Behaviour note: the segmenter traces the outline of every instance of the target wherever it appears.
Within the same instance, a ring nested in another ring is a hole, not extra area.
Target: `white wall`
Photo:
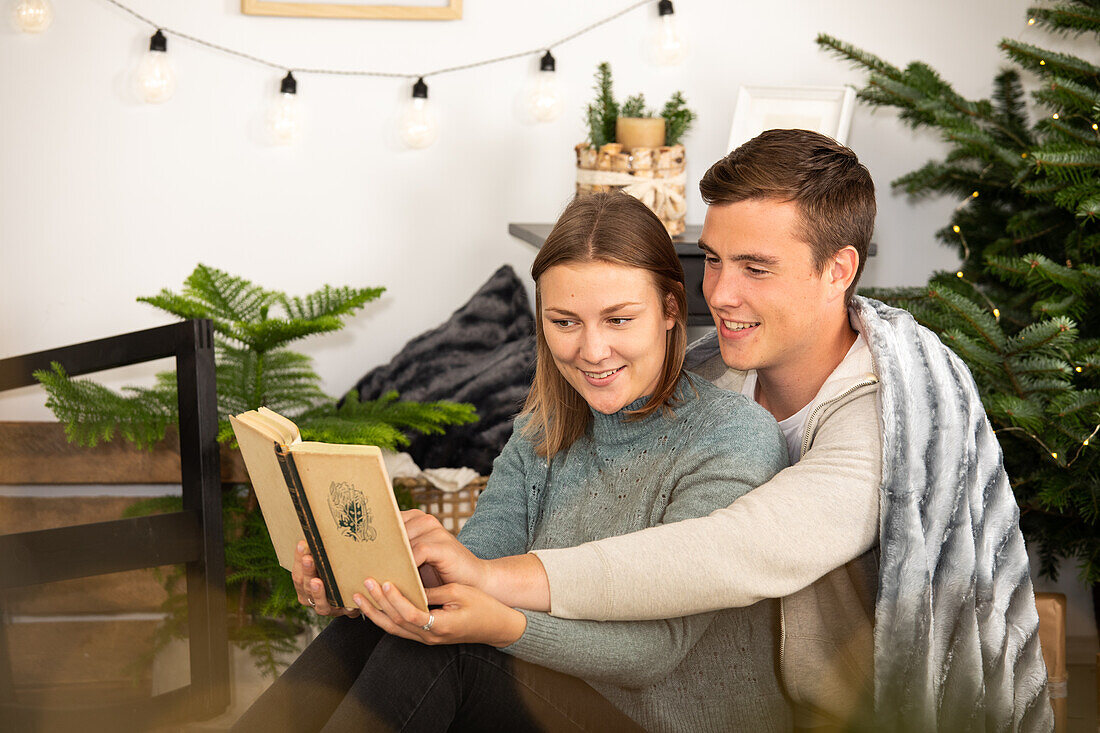
[[[824,31],[902,65],[915,58],[931,63],[966,96],[986,96],[1001,59],[995,44],[1004,35],[1051,45],[1050,36],[1025,27],[1026,0],[906,3],[876,0],[743,2],[678,0],[675,8],[694,51],[685,65],[668,70],[647,67],[639,49],[656,16],[655,6],[637,10],[554,51],[569,97],[559,122],[532,127],[516,119],[516,94],[537,67],[537,56],[427,79],[444,125],[438,143],[427,151],[402,151],[393,140],[394,120],[410,86],[399,80],[299,75],[299,95],[308,115],[304,139],[293,149],[270,148],[257,140],[256,127],[282,73],[168,36],[179,80],[176,96],[161,107],[136,103],[127,88],[128,76],[147,44],[151,30],[103,0],[55,0],[55,24],[41,37],[0,29],[0,357],[166,323],[172,319],[133,299],[179,285],[198,261],[246,276],[266,286],[301,294],[326,283],[389,288],[341,333],[302,342],[332,394],[345,390],[370,367],[388,360],[407,339],[445,319],[497,267],[506,262],[525,274],[534,251],[505,233],[509,221],[552,221],[573,191],[572,146],[585,136],[581,120],[596,63],[611,61],[619,96],[643,90],[653,105],[681,88],[701,118],[686,142],[690,177],[697,178],[724,150],[739,84],[831,85],[862,82],[861,75],[816,48],[813,36]],[[418,72],[538,47],[628,5],[626,1],[558,0],[552,3],[467,0],[463,20],[447,22],[347,21],[242,16],[237,2],[173,3],[127,0],[135,10],[170,28],[291,66]],[[956,201],[911,204],[889,190],[888,182],[942,152],[934,135],[906,130],[892,112],[858,109],[848,139],[879,185],[878,257],[865,270],[867,285],[915,285],[956,260],[931,238]],[[39,389],[0,393],[0,419],[51,419]],[[138,366],[113,375],[116,386],[147,378],[153,368]],[[701,222],[705,207],[693,189],[687,221]]]

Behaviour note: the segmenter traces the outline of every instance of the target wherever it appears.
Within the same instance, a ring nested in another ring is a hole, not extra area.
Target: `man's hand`
[[[460,584],[448,584],[426,590],[428,604],[443,606],[425,613],[411,604],[397,588],[390,583],[378,584],[374,579],[367,579],[364,584],[370,597],[380,608],[375,607],[365,595],[355,594],[353,598],[365,616],[381,629],[393,635],[427,644],[482,643],[502,647],[512,644],[522,636],[526,627],[526,618],[522,613],[503,604],[475,588]],[[423,628],[430,624],[429,631]]]
[[[356,617],[360,615],[359,611],[354,609],[336,608],[331,607],[325,594],[323,584],[316,574],[316,569],[312,558],[308,553],[308,544],[304,541],[299,541],[295,551],[295,558],[292,571],[292,578],[297,594],[298,599],[301,604],[311,606],[316,613],[323,616],[347,616]]]
[[[412,549],[415,563],[420,566],[426,563],[434,569],[443,583],[457,583],[485,590],[486,572],[486,562],[476,557],[449,532],[442,525],[437,518],[420,510],[406,510],[401,513]]]

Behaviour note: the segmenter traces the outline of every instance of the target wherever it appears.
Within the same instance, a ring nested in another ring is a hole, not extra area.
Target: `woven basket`
[[[398,478],[394,479],[394,487],[408,489],[413,500],[421,510],[438,518],[443,526],[453,534],[457,534],[475,509],[478,497],[487,484],[487,477],[480,476],[462,488],[453,492],[444,492],[431,485],[426,479]]]

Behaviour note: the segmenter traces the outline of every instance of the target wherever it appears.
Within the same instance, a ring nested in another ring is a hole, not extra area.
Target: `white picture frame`
[[[808,129],[827,135],[842,144],[846,144],[856,100],[855,90],[851,87],[740,86],[736,103],[727,152],[732,150],[768,129],[786,128]]]

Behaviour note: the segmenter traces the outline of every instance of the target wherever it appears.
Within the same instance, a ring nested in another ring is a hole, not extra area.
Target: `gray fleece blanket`
[[[988,421],[971,374],[963,362],[907,312],[858,296],[851,307],[872,353],[880,385],[883,472],[880,499],[880,567],[874,630],[875,730],[896,731],[1049,731],[1053,728],[1028,559],[1019,525],[1019,510],[1004,470],[1000,446]],[[689,366],[714,354],[714,340],[691,352]]]
[[[1053,728],[1028,559],[1019,525],[1019,510],[1003,467],[1002,454],[967,366],[932,332],[918,325],[909,313],[869,299],[857,298],[853,307],[870,348],[880,380],[883,473],[880,500],[880,567],[875,626],[876,715],[883,725],[895,730],[992,731],[1045,731]]]

